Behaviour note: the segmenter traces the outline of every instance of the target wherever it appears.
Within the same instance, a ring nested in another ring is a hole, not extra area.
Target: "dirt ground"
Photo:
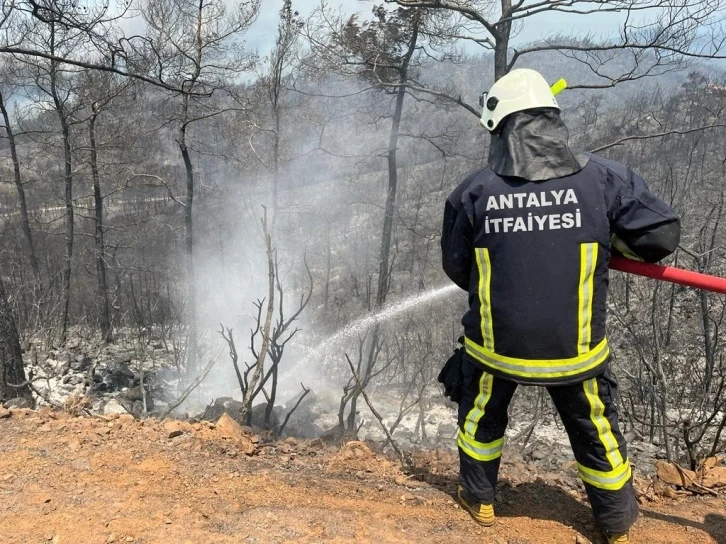
[[[144,423],[125,417],[114,419],[71,418],[61,413],[17,411],[0,420],[0,544],[93,544],[97,543],[178,544],[275,543],[282,542],[469,543],[504,544],[600,542],[581,492],[561,486],[553,479],[536,475],[533,468],[504,465],[495,527],[480,529],[452,500],[456,475],[456,458],[447,453],[429,453],[416,456],[420,478],[405,478],[394,463],[374,454],[366,445],[356,442],[341,446],[326,446],[319,441],[258,444],[255,456],[244,455],[235,441],[220,437],[217,430],[204,425]],[[726,497],[690,498],[646,503],[632,536],[635,543],[726,544]],[[530,473],[525,478],[517,470]]]

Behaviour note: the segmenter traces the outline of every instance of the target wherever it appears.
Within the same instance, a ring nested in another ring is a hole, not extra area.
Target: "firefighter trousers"
[[[618,416],[613,401],[617,385],[607,371],[601,375],[580,383],[547,387],[548,391],[564,425],[597,523],[607,534],[619,534],[627,531],[638,517],[638,504],[633,490],[631,468],[628,460],[625,441],[618,427]],[[463,367],[463,389],[458,412],[458,442],[460,461],[460,483],[472,498],[482,504],[493,504],[505,432],[508,421],[508,406],[517,387],[516,383],[490,374],[464,358]]]

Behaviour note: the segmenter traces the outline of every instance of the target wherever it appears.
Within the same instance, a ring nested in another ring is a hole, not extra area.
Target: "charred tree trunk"
[[[397,169],[397,149],[401,116],[405,94],[405,87],[401,86],[397,91],[396,104],[389,141],[388,164],[389,183],[384,212],[384,222],[382,231],[377,292],[375,304],[375,308],[379,309],[384,305],[390,285],[390,272],[389,267],[393,225],[398,182]]]
[[[35,253],[34,244],[30,227],[25,193],[22,182],[18,157],[14,133],[11,126],[8,112],[2,95],[0,92],[0,111],[3,117],[13,166],[13,177],[18,195],[21,219],[21,227],[26,241],[29,261],[34,275],[37,281],[40,274],[38,261]]]
[[[699,294],[703,331],[704,349],[706,361],[705,377],[705,381],[703,394],[707,397],[710,393],[716,361],[718,327],[714,333],[711,328],[710,306],[708,292],[702,289]],[[714,208],[712,213],[716,213],[715,222],[712,228],[708,249],[698,266],[700,272],[707,273],[711,267],[712,258],[717,246],[718,239],[717,235],[719,228],[723,211],[724,198],[724,194],[722,193],[718,203]]]
[[[274,236],[278,214],[279,206],[279,189],[280,167],[280,156],[279,152],[280,146],[280,129],[281,125],[279,105],[276,98],[274,103],[273,114],[275,124],[273,146],[273,169],[272,192],[272,207],[271,232]]]
[[[61,125],[64,161],[64,173],[66,220],[66,238],[62,280],[62,315],[60,345],[66,344],[68,330],[73,252],[74,248],[74,225],[73,190],[73,181],[72,158],[70,138],[70,129],[65,104],[61,98],[57,87],[58,71],[58,61],[51,61],[50,70],[50,90],[56,111]],[[55,27],[51,25],[51,52],[55,52]]]
[[[279,208],[280,155],[281,123],[282,110],[280,100],[283,89],[283,77],[286,61],[290,53],[298,32],[295,23],[295,15],[292,9],[292,0],[284,0],[280,13],[280,20],[275,48],[271,57],[272,64],[271,69],[271,81],[269,89],[269,97],[271,104],[274,123],[272,150],[272,165],[273,169],[272,190],[272,214],[270,232],[274,237]]]
[[[509,72],[511,68],[509,64],[508,50],[510,40],[512,23],[511,19],[512,11],[512,5],[511,0],[501,0],[501,6],[502,16],[499,23],[495,24],[495,32],[494,36],[495,46],[494,56],[495,66],[495,82]]]
[[[421,400],[419,404],[419,411],[416,428],[419,433],[420,440],[425,443],[428,439],[426,431],[426,424],[425,419],[427,412],[428,406],[428,402],[424,399],[423,394],[423,389],[419,392]]]
[[[704,374],[704,389],[703,393],[706,397],[709,395],[714,372],[715,362],[714,344],[711,329],[710,307],[709,302],[708,292],[704,290],[699,290],[699,299],[703,329],[702,330],[704,346],[706,368]]]
[[[327,311],[329,303],[330,286],[331,274],[331,267],[332,253],[330,233],[330,220],[326,217],[326,270],[325,277],[324,300],[324,306]]]
[[[184,162],[186,173],[185,232],[185,246],[187,293],[187,312],[189,327],[189,338],[187,350],[187,366],[189,370],[194,369],[197,361],[198,353],[198,341],[196,295],[196,284],[194,258],[193,215],[194,185],[194,173],[193,166],[188,148],[186,144],[187,123],[183,123],[179,131],[178,145]],[[184,94],[184,107],[186,112],[188,106],[189,96]]]
[[[269,396],[267,400],[267,408],[266,406],[264,421],[268,428],[272,428],[272,417],[274,409],[278,384],[278,369],[280,360],[273,359],[272,364],[271,377],[272,381]]]
[[[185,230],[185,244],[187,295],[187,316],[189,327],[189,340],[187,346],[187,369],[192,370],[196,367],[198,356],[198,333],[195,266],[194,261],[193,213],[193,205],[195,185],[194,170],[186,140],[188,127],[194,120],[190,114],[191,92],[182,92],[182,112],[177,143],[184,162],[186,175]],[[194,91],[201,73],[204,44],[202,34],[205,4],[203,0],[199,0],[197,6],[195,42],[194,72],[189,79],[187,89]]]
[[[661,314],[659,308],[659,285],[657,281],[653,291],[651,306],[651,327],[653,342],[653,365],[657,386],[654,390],[654,394],[657,395],[657,405],[658,415],[660,419],[660,429],[662,442],[665,449],[666,457],[668,461],[672,461],[670,438],[668,434],[668,385],[663,364],[661,349],[661,339],[660,330]]]
[[[391,275],[390,266],[390,252],[392,239],[393,223],[398,186],[397,155],[400,127],[408,78],[408,71],[412,57],[415,52],[418,39],[420,15],[418,12],[413,22],[412,32],[406,53],[399,68],[399,85],[396,91],[396,100],[390,133],[387,159],[388,165],[388,188],[384,211],[384,219],[381,237],[377,291],[374,307],[376,311],[380,310],[385,303],[390,286]],[[376,354],[379,329],[376,325],[373,335],[373,340],[370,345],[363,378],[366,387],[377,359]],[[350,405],[350,410],[347,421],[348,430],[352,432],[356,431],[356,419],[357,401],[361,391],[356,387],[349,401]]]
[[[61,120],[63,139],[65,169],[64,176],[66,216],[66,242],[63,271],[62,298],[62,320],[61,343],[63,346],[67,340],[67,333],[69,318],[72,264],[74,245],[74,229],[75,223],[74,219],[73,198],[73,183],[72,164],[69,127],[62,108],[59,112]]]
[[[11,385],[18,385],[25,384],[26,380],[18,331],[9,305],[2,278],[0,278],[0,401],[5,401],[11,398],[21,397],[32,398],[31,391],[27,384],[20,387],[11,387]]]
[[[92,177],[93,183],[95,223],[95,256],[100,299],[101,305],[100,324],[103,341],[109,344],[112,340],[110,317],[110,306],[108,286],[106,274],[104,232],[103,213],[103,200],[101,192],[100,179],[97,157],[96,130],[96,123],[98,112],[97,104],[93,104],[93,112],[89,124],[89,133]]]
[[[273,259],[273,253],[271,236],[268,229],[267,218],[265,213],[262,224],[266,247],[268,263],[268,294],[266,315],[262,329],[262,344],[250,379],[248,383],[248,387],[243,399],[243,405],[240,411],[240,418],[245,424],[249,424],[251,416],[252,403],[254,399],[254,392],[256,391],[264,370],[264,364],[270,347],[272,322],[274,311],[275,289],[275,279],[276,271]]]
[[[389,266],[394,214],[397,194],[398,177],[397,172],[397,151],[401,119],[406,91],[405,85],[408,77],[408,69],[417,45],[419,20],[418,15],[414,22],[413,31],[407,52],[400,67],[399,86],[396,92],[396,101],[390,134],[387,159],[389,183],[384,212],[384,220],[381,241],[379,264],[378,286],[376,298],[376,309],[380,309],[385,302],[390,284],[390,273]]]
[[[373,377],[373,370],[379,358],[381,347],[381,333],[380,324],[374,326],[369,347],[363,369],[363,375],[360,377],[362,386],[359,388],[356,380],[356,387],[353,392],[349,401],[350,409],[347,420],[347,430],[354,435],[357,431],[357,402],[362,390],[367,387]],[[362,373],[359,367],[358,374]]]

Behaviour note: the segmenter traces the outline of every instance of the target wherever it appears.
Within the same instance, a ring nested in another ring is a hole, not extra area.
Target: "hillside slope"
[[[431,452],[415,456],[420,479],[405,479],[395,464],[373,453],[365,444],[353,441],[339,448],[317,441],[265,443],[234,436],[234,430],[206,424],[139,422],[125,416],[110,418],[71,418],[65,414],[16,410],[0,418],[0,494],[0,539],[4,544],[133,542],[138,544],[261,543],[294,542],[397,542],[517,544],[599,542],[580,491],[561,486],[556,475],[536,474],[536,467],[504,463],[496,527],[481,530],[453,501],[457,459],[449,454]],[[726,499],[718,498],[647,502],[634,532],[635,542],[681,544],[726,543]]]

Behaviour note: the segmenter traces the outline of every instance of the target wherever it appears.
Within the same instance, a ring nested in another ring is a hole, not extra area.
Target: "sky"
[[[536,16],[512,45],[516,47],[518,43],[535,41],[550,34],[557,33],[579,36],[591,34],[611,34],[616,32],[623,19],[623,15],[607,13],[588,16],[571,15],[559,13],[545,13]],[[261,13],[245,38],[249,49],[257,49],[263,56],[273,45],[279,17],[279,10],[282,4],[282,0],[263,0]],[[345,13],[359,13],[364,19],[368,17],[374,4],[381,4],[384,0],[345,0],[339,1],[327,0],[329,8],[340,9]],[[293,0],[293,8],[305,16],[320,5],[320,0]],[[473,53],[477,51],[477,45],[466,52]]]

